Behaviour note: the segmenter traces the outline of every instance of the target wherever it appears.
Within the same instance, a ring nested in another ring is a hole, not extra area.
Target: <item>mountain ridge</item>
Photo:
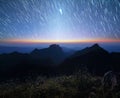
[[[36,49],[34,50],[30,53],[31,55],[32,56],[40,58],[51,58],[56,64],[58,64],[63,61],[63,58],[64,60],[66,56],[67,56],[60,46],[55,44],[50,45],[48,48],[40,49]],[[41,56],[42,56],[43,57],[41,57]]]
[[[85,67],[89,69],[88,70],[92,73],[95,73],[100,75],[109,70],[116,70],[118,68],[120,71],[120,67],[118,67],[120,63],[119,58],[120,60],[120,55],[118,53],[114,54],[114,56],[110,53],[101,47],[97,44],[95,44],[90,47],[85,48],[81,50],[77,51],[71,56],[64,60],[65,61],[61,63],[60,68],[62,70],[64,69],[65,72],[71,73],[75,71],[75,70],[79,70],[81,67]],[[116,69],[115,67],[116,64]]]
[[[48,75],[52,74],[52,75],[65,73],[66,74],[75,73],[73,72],[79,71],[82,67],[86,67],[90,72],[95,74],[100,75],[109,70],[115,70],[120,71],[120,53],[110,53],[108,52],[97,44],[95,44],[90,47],[77,51],[71,55],[70,54],[66,54],[61,47],[61,46],[54,44],[52,45],[51,45],[47,48],[39,49],[35,49],[30,53],[24,53],[14,52],[7,54],[1,54],[0,57],[0,76],[4,75],[10,77],[10,75],[13,76],[24,74],[25,75],[30,72],[31,73],[47,74]]]
[[[92,45],[91,47],[87,47],[81,50],[77,51],[73,54],[73,57],[78,55],[78,56],[86,54],[90,52],[101,52],[107,54],[108,54],[108,52],[97,44]]]

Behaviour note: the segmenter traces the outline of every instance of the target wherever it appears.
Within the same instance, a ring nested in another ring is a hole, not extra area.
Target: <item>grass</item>
[[[112,91],[108,89],[109,90],[105,91],[104,90],[101,84],[102,77],[94,76],[91,75],[86,72],[87,73],[83,73],[79,72],[79,73],[67,76],[61,76],[48,78],[39,76],[35,80],[29,79],[25,79],[25,82],[19,82],[19,80],[10,81],[5,83],[1,83],[0,88],[0,98],[120,98],[120,91],[115,89],[116,90],[112,90]]]

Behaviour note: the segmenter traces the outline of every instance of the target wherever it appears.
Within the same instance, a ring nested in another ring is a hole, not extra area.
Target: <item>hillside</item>
[[[65,73],[67,72],[68,74],[74,72],[78,70],[82,67],[86,67],[89,71],[90,72],[92,73],[101,75],[102,74],[109,70],[120,71],[120,66],[119,68],[120,62],[120,54],[118,53],[110,53],[108,52],[97,44],[94,44],[93,46],[85,48],[85,49],[77,51],[72,55],[70,56],[61,63],[60,67],[61,71],[65,72]]]

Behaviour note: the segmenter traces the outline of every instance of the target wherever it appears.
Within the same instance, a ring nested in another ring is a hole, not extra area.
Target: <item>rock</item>
[[[105,89],[111,89],[112,90],[117,84],[117,79],[115,74],[113,73],[115,72],[109,71],[105,73],[102,81],[102,84]]]

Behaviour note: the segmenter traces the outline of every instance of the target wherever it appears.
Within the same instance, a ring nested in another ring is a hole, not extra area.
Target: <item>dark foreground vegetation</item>
[[[30,78],[25,78],[24,81],[17,80],[10,80],[7,82],[1,83],[0,88],[0,98],[120,98],[120,90],[119,86],[120,86],[118,83],[114,88],[106,87],[104,86],[102,81],[103,79],[103,77],[95,76],[90,75],[88,72],[84,71],[80,71],[77,73],[72,75],[64,76],[51,77],[49,78],[45,77],[41,77],[39,76],[34,79]]]

